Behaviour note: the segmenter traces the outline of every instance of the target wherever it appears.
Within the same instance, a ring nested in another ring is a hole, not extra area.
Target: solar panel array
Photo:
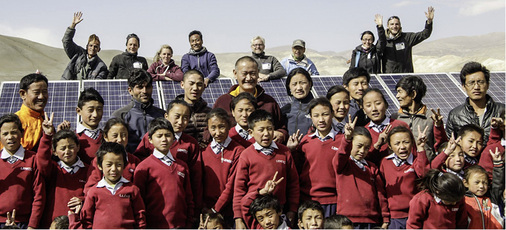
[[[202,97],[208,104],[208,106],[212,108],[217,98],[222,95],[228,93],[229,89],[234,85],[234,80],[230,78],[222,78],[216,80],[208,85],[208,87],[203,91]],[[162,95],[162,100],[165,107],[179,95],[185,93],[181,86],[180,82],[168,81],[161,81],[157,83],[159,83],[160,91]]]
[[[489,88],[487,92],[496,102],[506,103],[505,86],[505,80],[506,76],[505,72],[492,72],[491,71],[490,76]],[[456,81],[459,86],[460,88],[461,86],[460,73],[451,73],[451,74]]]
[[[261,87],[265,90],[265,93],[271,96],[276,100],[280,107],[284,107],[283,106],[292,102],[292,97],[288,96],[287,92],[286,91],[286,87],[285,85],[286,79],[285,77],[283,78],[259,83]]]

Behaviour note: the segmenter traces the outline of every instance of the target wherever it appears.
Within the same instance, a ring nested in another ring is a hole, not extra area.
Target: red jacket
[[[182,81],[183,79],[183,73],[181,69],[178,65],[175,64],[174,60],[171,59],[168,66],[163,65],[161,60],[158,61],[151,64],[151,65],[147,71],[149,72],[152,77],[154,81],[165,81],[165,77],[167,77],[173,80],[174,81]],[[157,74],[162,74],[165,73],[164,77]]]
[[[252,137],[251,139],[247,140],[246,140],[240,136],[235,127],[232,127],[229,131],[229,137],[230,137],[235,141],[241,145],[245,148],[246,148],[255,143],[255,139]]]
[[[493,168],[494,166],[492,158],[490,154],[490,151],[495,152],[496,148],[502,153],[500,154],[504,154],[505,150],[504,146],[501,145],[501,140],[503,136],[503,134],[500,129],[497,129],[491,128],[490,137],[489,135],[489,140],[487,143],[487,145],[483,150],[481,154],[480,160],[478,164],[484,168],[488,173],[490,182],[493,178]]]
[[[380,133],[377,132],[372,129],[369,125],[372,121],[363,126],[370,132],[372,139],[371,146],[368,154],[366,158],[366,160],[373,162],[376,166],[380,164],[382,159],[388,155],[389,155],[388,143],[383,144],[380,148],[381,149],[377,150],[374,148],[374,144],[378,141]],[[391,118],[389,123],[391,126],[390,130],[395,127],[398,126],[403,126],[407,128],[409,128],[409,127],[405,122]],[[384,132],[387,129],[385,128],[386,129],[382,131]]]
[[[468,224],[467,215],[464,209],[464,201],[462,200],[454,205],[446,205],[437,203],[433,195],[425,191],[421,191],[413,197],[409,204],[410,208],[408,218],[406,225],[406,229],[466,229]]]
[[[89,176],[84,189],[84,193],[88,193],[87,192],[90,188],[94,186],[103,178],[103,174],[99,168],[98,167],[97,162],[97,158],[93,159],[92,163],[89,168],[88,171]],[[133,177],[136,166],[141,162],[140,159],[133,155],[134,154],[127,153],[128,162],[123,171],[123,172],[122,176],[126,179],[130,181],[133,181]]]
[[[77,136],[79,141],[79,145],[80,149],[79,150],[78,155],[82,161],[86,164],[90,165],[95,157],[96,157],[96,153],[101,145],[102,143],[103,136],[103,132],[101,130],[99,136],[96,140],[87,136],[84,132],[80,133],[81,134],[76,133]]]

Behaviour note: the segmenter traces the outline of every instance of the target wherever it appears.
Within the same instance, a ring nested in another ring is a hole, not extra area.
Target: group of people
[[[214,102],[214,109],[201,97],[207,85],[220,74],[211,68],[194,67],[191,63],[201,63],[213,56],[202,47],[202,35],[196,30],[189,37],[193,52],[183,57],[182,74],[169,77],[172,49],[163,46],[155,63],[162,63],[165,67],[145,69],[146,63],[128,51],[138,49],[139,39],[133,34],[127,41],[127,52],[114,59],[113,63],[129,62],[141,68],[124,69],[120,63],[115,72],[128,79],[128,91],[132,98],[131,103],[115,111],[104,127],[100,127],[104,107],[108,102],[93,88],[83,89],[75,109],[81,120],[73,131],[69,122],[54,125],[53,114],[44,111],[48,97],[48,79],[41,74],[29,74],[21,79],[19,93],[23,103],[18,112],[0,116],[0,182],[0,227],[39,228],[255,228],[278,229],[301,228],[504,228],[505,203],[504,180],[504,104],[496,102],[486,93],[491,80],[489,71],[479,63],[471,62],[464,65],[460,74],[461,83],[468,96],[465,103],[449,112],[446,128],[439,110],[424,105],[423,98],[427,90],[422,78],[408,75],[396,83],[397,97],[401,108],[395,115],[387,116],[388,103],[379,89],[369,88],[370,72],[362,67],[352,67],[343,75],[343,85],[332,86],[325,97],[314,98],[312,94],[311,62],[294,55],[292,60],[301,65],[286,72],[284,62],[263,54],[264,40],[258,36],[252,40],[253,55],[238,58],[233,71],[237,84]],[[158,108],[152,102],[152,82],[155,78],[180,80],[184,92],[169,103],[166,109]],[[281,77],[287,73],[286,88],[294,103],[281,107],[257,82]],[[72,61],[89,60],[84,69],[100,58],[85,56],[100,49],[97,37],[89,43],[84,57],[77,57]],[[82,20],[78,12],[66,35],[72,38],[74,26]],[[294,49],[304,48],[304,42],[296,39]],[[83,77],[95,73],[78,71]],[[432,20],[433,10],[429,9],[428,19]]]

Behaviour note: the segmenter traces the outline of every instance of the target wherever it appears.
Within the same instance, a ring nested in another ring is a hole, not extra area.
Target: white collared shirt
[[[236,124],[235,128],[237,132],[240,136],[244,138],[241,134],[241,130],[243,130],[247,133],[248,133],[247,139],[244,140],[248,140],[252,138],[252,137],[247,130],[245,130],[238,124]]]
[[[345,119],[344,118],[342,122],[340,122],[335,118],[333,118],[332,121],[332,125],[334,130],[338,133],[344,133],[345,124],[346,124]]]
[[[390,119],[391,118],[387,117],[382,121],[382,123],[378,125],[371,121],[372,122],[370,122],[368,127],[370,127],[375,131],[378,133],[381,133],[384,129],[383,127],[383,130],[380,130],[376,127],[379,126],[383,126],[385,127],[389,125],[390,123]]]
[[[365,166],[367,165],[368,167],[368,164],[366,160],[365,159],[359,160],[361,161],[357,160],[350,155],[350,159],[352,159],[358,167],[364,171],[366,170]]]
[[[76,127],[76,133],[78,133],[79,134],[84,132],[85,135],[93,139],[97,139],[100,136],[101,130],[100,128],[93,129],[93,130],[86,127],[81,123],[83,122],[79,122]]]
[[[177,132],[179,133],[175,133],[174,136],[177,142],[178,140],[179,142],[180,137],[181,139],[182,133],[183,132]]]
[[[164,163],[169,166],[173,165],[172,164],[175,160],[170,152],[170,150],[166,155],[162,153],[155,148],[153,152],[153,155],[157,158],[159,159]]]
[[[393,163],[398,167],[402,166],[404,163],[408,163],[409,165],[413,165],[414,157],[412,153],[410,153],[410,154],[406,160],[403,160],[398,157],[395,153],[393,153],[384,158],[389,159],[393,159]]]
[[[65,163],[62,160],[58,161],[58,165],[69,173],[73,174],[78,172],[79,169],[85,167],[84,163],[81,161],[79,157],[77,157],[77,161],[71,166],[69,166]]]
[[[315,136],[320,139],[319,140],[323,142],[330,139],[335,140],[335,136],[339,133],[333,128],[332,127],[328,134],[324,137],[322,137],[320,136],[320,132],[317,130],[313,133],[308,136],[312,137],[316,137]]]
[[[129,181],[123,177],[121,177],[119,181],[113,186],[108,183],[107,182],[104,177],[97,183],[96,188],[104,187],[110,191],[112,195],[116,195],[115,194],[119,188],[120,189],[123,184],[125,183],[129,183],[131,181]]]
[[[11,155],[5,148],[5,146],[2,150],[2,152],[0,158],[4,160],[6,160],[12,156],[19,160],[23,160],[25,155],[25,150],[21,144],[19,148],[13,155]]]
[[[261,146],[261,145],[257,143],[259,142],[255,142],[253,145],[255,149],[256,150],[261,152],[266,155],[271,155],[274,151],[274,149],[278,149],[278,146],[274,143],[276,142],[272,141],[270,146],[266,148]]]
[[[211,148],[215,154],[218,154],[223,151],[223,149],[227,148],[229,144],[230,144],[232,139],[231,138],[227,136],[226,140],[222,143],[218,143],[213,137],[213,139],[211,143]],[[213,147],[217,145],[221,145],[222,147],[221,151],[218,151],[218,149]]]

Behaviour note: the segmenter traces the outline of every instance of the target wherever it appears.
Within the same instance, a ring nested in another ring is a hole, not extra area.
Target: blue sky
[[[455,36],[468,36],[505,31],[505,0],[427,0],[408,0],[402,1],[380,0],[296,0],[288,1],[262,0],[250,1],[228,0],[215,1],[181,0],[123,1],[109,0],[63,1],[59,0],[35,1],[16,0],[18,1],[3,1],[0,10],[0,34],[19,37],[62,48],[61,39],[65,30],[70,25],[74,11],[82,11],[84,20],[78,25],[75,40],[79,45],[85,45],[90,34],[95,33],[102,39],[102,49],[111,49],[124,50],[126,34],[137,33],[141,39],[140,55],[152,57],[161,44],[168,44],[173,47],[175,54],[185,54],[189,48],[187,35],[191,30],[198,29],[204,34],[204,45],[212,52],[218,53],[233,52],[250,52],[249,42],[252,37],[259,35],[265,37],[267,48],[291,44],[294,39],[305,39],[307,47],[319,51],[341,51],[350,50],[359,44],[360,33],[366,30],[371,30],[375,32],[374,15],[378,13],[384,15],[384,24],[390,15],[400,16],[404,32],[419,31],[423,29],[427,7],[432,5],[435,9],[434,29],[430,41]]]

